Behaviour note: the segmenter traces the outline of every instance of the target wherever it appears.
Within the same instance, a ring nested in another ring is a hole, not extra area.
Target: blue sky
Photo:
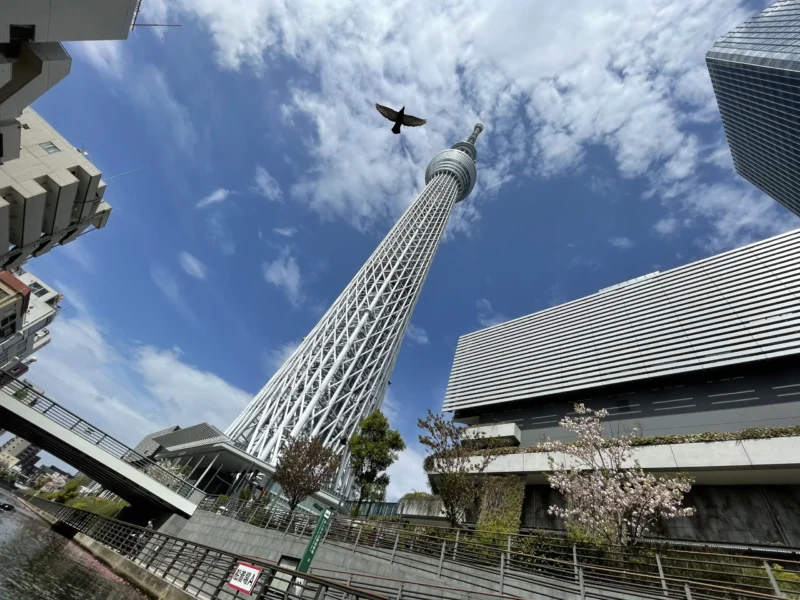
[[[377,3],[252,0],[143,0],[140,22],[180,22],[182,28],[136,30],[127,41],[69,44],[73,73],[33,106],[67,138],[87,150],[106,178],[140,167],[147,168],[109,181],[106,196],[114,211],[107,227],[29,263],[29,269],[66,294],[66,309],[52,329],[54,339],[29,374],[57,400],[129,443],[162,426],[208,420],[224,428],[318,319],[423,186],[424,166],[435,153],[466,137],[479,119],[487,126],[479,141],[478,186],[455,210],[418,305],[393,378],[386,409],[411,446],[394,469],[391,495],[424,488],[415,421],[428,408],[439,410],[459,335],[585,295],[626,279],[669,268],[800,225],[800,221],[734,174],[703,58],[713,40],[763,5],[733,1],[574,1],[566,5],[538,2]],[[373,107],[378,101],[429,119],[427,126],[395,136]]]

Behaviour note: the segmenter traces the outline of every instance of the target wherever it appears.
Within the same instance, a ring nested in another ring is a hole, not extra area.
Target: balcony
[[[478,425],[467,427],[464,432],[464,439],[469,440],[471,445],[478,448],[491,446],[496,447],[520,446],[521,433],[519,427],[514,423],[501,423],[495,424]]]

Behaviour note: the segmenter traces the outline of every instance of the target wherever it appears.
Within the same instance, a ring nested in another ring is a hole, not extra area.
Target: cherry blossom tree
[[[45,476],[44,480],[40,488],[40,491],[46,493],[58,491],[67,484],[68,480],[66,476],[56,473],[51,475]]]
[[[550,506],[548,512],[563,519],[568,527],[576,528],[591,538],[628,546],[637,544],[659,518],[668,519],[694,515],[694,509],[682,506],[684,495],[690,491],[692,480],[683,474],[673,477],[657,477],[644,471],[637,460],[632,459],[633,452],[632,439],[639,434],[635,428],[629,433],[604,439],[602,419],[609,415],[605,409],[594,411],[581,404],[575,404],[576,419],[568,416],[560,421],[560,425],[578,437],[576,441],[568,443],[549,439],[538,446],[549,453],[548,459],[552,472],[549,476],[550,485],[562,494],[566,506]]]

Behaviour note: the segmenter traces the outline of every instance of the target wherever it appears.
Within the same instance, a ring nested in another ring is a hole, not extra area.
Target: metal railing
[[[395,517],[399,515],[399,503],[383,502],[367,502],[361,502],[358,516],[363,518],[384,517]],[[347,501],[343,503],[342,507],[349,515],[354,507],[358,505],[358,501]]]
[[[196,492],[205,495],[184,478],[172,473],[151,459],[140,454],[121,442],[92,425],[30,386],[20,381],[5,371],[0,370],[0,385],[7,395],[41,414],[60,426],[94,445],[114,457],[123,461],[165,487],[188,499]]]
[[[293,570],[273,563],[191,542],[156,531],[117,521],[34,497],[26,497],[27,502],[133,562],[149,572],[192,596],[206,600],[233,600],[243,596],[228,584],[239,563],[244,562],[262,570],[250,597],[256,600],[324,600],[330,598],[348,598],[354,600],[388,600],[387,596],[312,574],[299,574]]]
[[[462,529],[417,526],[396,522],[364,521],[338,516],[331,521],[324,543],[342,546],[353,552],[366,553],[390,563],[402,564],[438,577],[483,577],[486,587],[501,592],[526,590],[532,580],[546,587],[583,581],[586,586],[627,590],[631,592],[686,597],[686,585],[695,598],[719,598],[724,597],[755,598],[791,596],[800,598],[800,562],[773,556],[766,560],[762,557],[655,546],[628,547],[575,544],[563,538],[538,535],[503,535]],[[234,509],[219,512],[214,510],[217,500],[208,497],[198,508],[259,527],[301,537],[310,536],[316,524],[317,516],[276,510],[257,502],[238,502]]]

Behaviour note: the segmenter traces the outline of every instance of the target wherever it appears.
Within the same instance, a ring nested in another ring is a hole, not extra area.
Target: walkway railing
[[[328,598],[350,598],[354,600],[388,600],[387,596],[311,574],[302,574],[302,579],[292,569],[185,540],[148,529],[113,520],[38,498],[25,498],[33,505],[110,549],[124,556],[141,567],[192,596],[206,600],[233,600],[244,596],[227,585],[241,561],[262,569],[251,596],[254,600],[281,599],[324,600]],[[410,597],[398,595],[398,599]]]
[[[683,550],[652,545],[630,548],[609,545],[599,546],[573,544],[564,538],[535,535],[498,535],[485,532],[437,527],[414,526],[397,522],[363,521],[336,516],[327,531],[324,543],[342,546],[353,552],[363,552],[392,563],[403,564],[437,577],[445,574],[458,579],[460,573],[471,576],[482,573],[487,582],[499,581],[498,593],[515,593],[530,586],[525,583],[535,581],[542,585],[555,585],[559,582],[579,583],[583,579],[584,585],[681,598],[687,598],[686,586],[693,598],[716,598],[737,596],[741,598],[800,597],[800,562],[779,558]],[[218,500],[207,498],[199,507],[251,525],[301,537],[310,536],[318,518],[311,515],[274,510],[256,502],[235,501],[222,511]]]
[[[65,429],[96,446],[112,456],[121,460],[188,500],[195,492],[201,492],[184,478],[169,471],[151,459],[140,454],[121,442],[97,428],[31,387],[4,371],[0,370],[0,385],[7,395],[38,412]]]

